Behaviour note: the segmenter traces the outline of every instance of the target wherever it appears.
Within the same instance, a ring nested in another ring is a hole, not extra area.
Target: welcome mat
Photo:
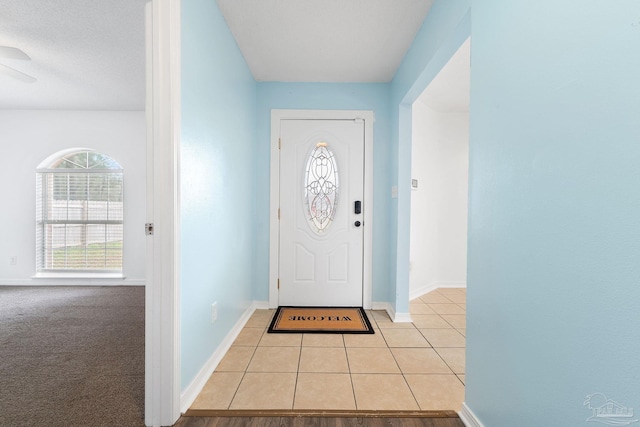
[[[277,310],[271,323],[268,330],[269,333],[342,333],[365,334],[373,334],[374,331],[364,311],[361,307],[298,307],[280,306]]]

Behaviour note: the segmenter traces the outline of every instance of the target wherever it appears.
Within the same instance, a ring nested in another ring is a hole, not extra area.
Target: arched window
[[[104,154],[89,149],[76,149],[45,161],[37,171],[36,233],[37,241],[37,273],[58,272],[122,273],[123,259],[123,170],[119,163]]]

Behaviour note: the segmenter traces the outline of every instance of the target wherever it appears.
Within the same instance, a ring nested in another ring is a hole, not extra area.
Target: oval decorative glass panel
[[[322,142],[317,143],[311,152],[308,158],[305,171],[304,185],[304,197],[307,209],[308,222],[312,230],[318,234],[322,234],[329,226],[332,222],[335,214],[339,191],[338,172],[337,163],[334,154],[326,142]]]

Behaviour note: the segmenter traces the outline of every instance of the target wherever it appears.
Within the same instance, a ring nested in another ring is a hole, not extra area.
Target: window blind
[[[37,218],[37,270],[41,272],[54,271],[121,272],[123,264],[123,219],[124,215],[123,202],[123,172],[119,169],[49,169],[37,171],[37,200],[36,204]]]

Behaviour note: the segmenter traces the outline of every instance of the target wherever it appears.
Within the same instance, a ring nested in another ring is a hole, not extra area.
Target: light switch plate
[[[212,311],[211,312],[211,322],[214,323],[217,319],[217,302],[214,302],[211,307]]]

